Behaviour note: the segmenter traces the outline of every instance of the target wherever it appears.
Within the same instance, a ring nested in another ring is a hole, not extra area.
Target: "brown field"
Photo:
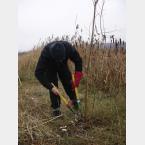
[[[19,99],[18,103],[19,111],[19,117],[18,121],[19,125],[19,130],[18,134],[19,138],[19,145],[125,145],[126,140],[125,136],[126,136],[126,70],[126,56],[125,49],[121,48],[116,49],[114,48],[107,49],[103,48],[96,48],[94,45],[90,56],[90,63],[89,68],[87,71],[90,51],[90,47],[87,43],[81,42],[74,43],[80,54],[83,59],[83,67],[84,77],[81,82],[79,89],[79,95],[81,102],[81,106],[82,118],[77,122],[74,121],[74,117],[72,113],[62,104],[62,111],[64,115],[63,118],[54,121],[50,121],[50,103],[48,90],[41,86],[39,82],[35,79],[34,72],[37,61],[41,51],[41,47],[39,48],[35,47],[35,49],[26,53],[20,54],[18,58],[19,78],[20,78],[19,85]],[[67,126],[67,131],[64,132],[59,128],[63,126]],[[70,68],[73,73],[74,68],[73,64],[70,61],[69,63]],[[85,98],[87,92],[87,99],[88,109],[85,108],[86,103]],[[86,81],[88,84],[88,89],[86,92]],[[65,94],[61,86],[61,90],[65,96]]]

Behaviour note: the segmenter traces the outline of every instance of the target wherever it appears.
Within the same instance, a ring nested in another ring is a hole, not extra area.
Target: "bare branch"
[[[91,47],[93,45],[94,33],[94,29],[96,16],[96,10],[97,4],[99,0],[95,0],[94,7],[93,21],[92,29],[91,42]]]
[[[105,1],[106,0],[103,0],[103,1],[100,14],[100,29],[102,37],[104,34],[102,28],[102,24],[103,12]]]

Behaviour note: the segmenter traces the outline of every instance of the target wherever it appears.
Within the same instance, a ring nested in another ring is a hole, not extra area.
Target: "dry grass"
[[[49,92],[38,84],[38,83],[31,81],[23,82],[23,86],[19,88],[19,144],[22,145],[32,145],[30,144],[37,145],[59,145],[57,144],[64,145],[70,144],[75,145],[75,144],[82,145],[88,145],[92,144],[97,145],[125,145],[125,98],[121,94],[116,97],[118,98],[110,97],[105,97],[104,94],[96,93],[95,106],[92,113],[90,113],[90,117],[86,122],[83,117],[79,122],[74,122],[73,114],[62,105],[62,109],[64,116],[63,118],[49,123],[50,117],[50,103],[48,93]],[[67,132],[63,132],[59,127],[67,125]],[[84,105],[82,97],[82,109]],[[88,110],[91,111],[93,110]]]
[[[124,49],[120,49],[119,48],[117,52],[116,49],[93,49],[91,56],[91,61],[90,70],[88,75],[89,79],[89,85],[88,102],[89,106],[88,113],[89,114],[87,120],[82,119],[77,122],[74,122],[74,118],[72,114],[66,108],[62,103],[62,110],[64,114],[64,117],[53,122],[49,122],[50,116],[50,102],[49,98],[48,91],[40,85],[34,76],[34,72],[37,61],[41,51],[40,48],[34,50],[24,54],[19,55],[19,76],[23,85],[19,86],[19,145],[76,145],[125,145],[125,100],[125,85],[126,87],[125,72],[126,65],[125,63],[126,57]],[[84,105],[85,86],[86,80],[86,67],[88,59],[88,45],[85,43],[77,42],[77,48],[81,55],[83,59],[83,63],[84,77],[81,83],[79,90],[82,106],[81,104],[82,114],[84,114]],[[67,125],[67,132],[63,132],[59,127]],[[74,69],[73,64],[69,62],[70,67],[73,72]]]

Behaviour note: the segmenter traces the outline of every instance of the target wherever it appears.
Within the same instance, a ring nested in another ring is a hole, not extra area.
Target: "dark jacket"
[[[42,51],[40,56],[36,67],[35,74],[36,78],[39,80],[42,85],[48,89],[52,89],[52,86],[50,80],[49,81],[48,76],[50,72],[52,73],[58,71],[59,71],[62,62],[63,65],[67,65],[67,62],[69,58],[73,63],[74,61],[75,67],[75,71],[82,71],[82,59],[76,49],[69,43],[65,41],[55,41],[46,45]],[[63,45],[65,48],[65,59],[61,62],[58,62],[54,60],[51,56],[50,51],[50,47],[53,45],[51,44],[58,43],[56,42],[63,44]]]

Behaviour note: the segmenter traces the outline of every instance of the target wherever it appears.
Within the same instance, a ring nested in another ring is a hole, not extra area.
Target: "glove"
[[[78,87],[81,79],[82,79],[83,75],[83,73],[78,71],[77,70],[74,74],[74,79],[73,88]]]

